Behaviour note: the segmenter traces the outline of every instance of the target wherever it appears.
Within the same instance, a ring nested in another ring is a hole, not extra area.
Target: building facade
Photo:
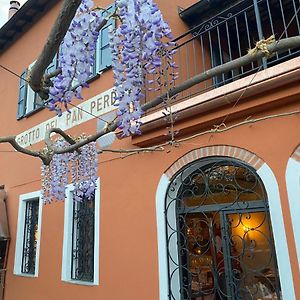
[[[9,229],[1,231],[0,244],[3,300],[49,299],[160,300],[177,299],[282,299],[287,300],[300,299],[300,223],[299,219],[300,167],[299,99],[300,57],[297,47],[211,77],[185,90],[171,100],[172,118],[164,116],[165,107],[161,106],[147,112],[142,119],[142,135],[120,139],[118,135],[112,134],[102,137],[98,146],[104,149],[145,149],[134,153],[102,152],[99,156],[99,175],[96,193],[90,201],[74,202],[72,198],[72,185],[67,186],[65,201],[43,206],[41,198],[41,160],[15,152],[10,145],[0,143],[0,183],[5,185],[6,196],[1,194],[1,206],[5,200]],[[239,58],[255,47],[256,42],[274,36],[276,40],[299,35],[299,2],[295,0],[198,1],[194,0],[172,1],[157,0],[157,4],[173,30],[176,51],[175,60],[179,66],[176,86],[201,73]],[[97,47],[96,60],[89,88],[84,91],[84,101],[75,101],[70,113],[65,113],[59,118],[42,106],[37,95],[30,89],[25,81],[2,68],[0,89],[2,97],[0,136],[16,135],[18,144],[33,149],[43,149],[45,131],[57,126],[74,137],[83,133],[90,135],[103,128],[115,115],[113,80],[107,32],[115,24],[112,20],[102,29]],[[0,30],[0,65],[25,78],[42,49],[62,1],[29,0]],[[114,10],[112,0],[94,1],[109,10]],[[147,91],[145,103],[160,96],[159,92]],[[57,63],[55,59],[46,72],[56,69]],[[2,223],[6,215],[0,213]],[[160,145],[156,150],[145,150]]]

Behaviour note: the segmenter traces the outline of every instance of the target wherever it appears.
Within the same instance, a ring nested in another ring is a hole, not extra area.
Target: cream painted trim
[[[300,162],[290,158],[288,161],[286,172],[286,181],[288,196],[292,222],[294,237],[295,241],[299,267],[300,269],[300,215],[299,217],[300,209]]]
[[[271,220],[276,251],[281,286],[283,299],[288,300],[295,300],[295,294],[292,273],[284,224],[281,206],[280,197],[277,181],[272,171],[265,162],[257,172],[263,182],[267,193]],[[168,187],[170,182],[165,174],[163,174],[158,185],[156,196],[157,232],[158,240],[159,279],[160,300],[168,300],[169,287],[168,284],[168,261],[167,256],[166,233],[165,208],[165,200]]]
[[[275,246],[280,280],[282,292],[283,299],[290,300],[296,300],[290,259],[283,217],[279,190],[276,178],[270,167],[265,163],[257,172],[263,182],[265,188],[267,193],[269,208]]]
[[[95,193],[95,215],[94,248],[94,282],[88,282],[76,280],[71,280],[71,260],[72,238],[72,232],[73,210],[73,203],[72,192],[74,189],[73,185],[68,185],[66,192],[65,206],[64,219],[64,235],[62,261],[62,267],[61,280],[69,283],[90,286],[99,285],[99,252],[100,254],[99,245],[100,223],[100,180],[98,177],[97,183],[97,187]]]
[[[156,215],[157,225],[158,247],[158,255],[159,277],[159,300],[167,300],[168,298],[169,287],[168,286],[168,263],[167,252],[166,229],[166,224],[164,210],[165,212],[165,200],[168,187],[170,182],[167,176],[163,174],[158,185],[156,196]]]
[[[19,276],[30,277],[38,277],[39,267],[40,248],[41,234],[42,215],[42,211],[43,203],[41,197],[41,191],[36,191],[21,195],[20,194],[19,201],[18,221],[17,228],[16,247],[15,251],[14,274]],[[35,272],[34,274],[30,274],[22,273],[21,269],[22,267],[23,246],[24,236],[25,217],[26,201],[35,200],[33,199],[38,199],[39,201],[38,229],[38,238],[36,251]]]

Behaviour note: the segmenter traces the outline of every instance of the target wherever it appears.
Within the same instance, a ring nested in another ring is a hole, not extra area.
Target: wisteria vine
[[[115,80],[116,100],[118,107],[118,126],[122,131],[123,136],[140,133],[140,119],[143,113],[140,102],[145,98],[145,84],[152,85],[157,90],[165,87],[167,91],[169,86],[177,78],[176,67],[173,57],[174,53],[172,39],[173,39],[170,27],[164,20],[158,6],[151,0],[115,0],[117,14],[121,24],[117,29],[110,32],[110,43],[112,55],[112,66]],[[60,117],[63,105],[68,111],[68,104],[75,98],[82,99],[82,87],[88,87],[87,83],[95,60],[96,45],[103,18],[100,10],[94,9],[94,2],[90,0],[83,0],[69,28],[60,48],[59,61],[60,74],[53,79],[49,92],[50,98],[48,103],[49,109],[55,111]],[[49,166],[42,165],[42,186],[44,203],[50,203],[55,199],[60,201],[65,199],[65,190],[70,178],[74,186],[74,200],[79,201],[86,198],[90,198],[94,193],[96,185],[97,171],[97,150],[94,142],[80,148],[80,153],[76,152],[61,154],[54,154]],[[59,150],[67,146],[67,141],[60,139],[54,143]],[[150,74],[156,80],[145,80]],[[114,14],[108,17],[115,17]]]
[[[45,204],[50,203],[55,200],[58,201],[64,201],[66,194],[66,188],[70,178],[74,188],[73,193],[73,199],[76,201],[81,201],[85,199],[90,199],[94,194],[96,187],[98,164],[98,156],[95,142],[92,142],[80,148],[80,152],[76,152],[60,154],[54,154],[52,159],[49,165],[42,165],[41,169],[42,177],[42,197]],[[58,139],[55,143],[55,147],[62,149],[69,144],[63,139]],[[86,136],[82,135],[80,139],[84,138]]]
[[[118,105],[119,127],[122,131],[124,137],[133,134],[140,134],[140,119],[143,113],[141,106],[141,102],[145,96],[145,78],[147,74],[153,74],[156,78],[156,84],[159,83],[158,89],[165,85],[165,79],[162,75],[163,69],[171,68],[171,76],[170,83],[176,79],[177,74],[175,70],[177,67],[173,60],[174,50],[169,50],[172,44],[173,37],[169,25],[164,21],[161,13],[157,5],[151,0],[115,0],[118,10],[118,14],[121,20],[121,25],[111,34],[110,41],[113,56],[112,65],[114,73],[116,94],[116,98]],[[163,67],[162,60],[166,59],[168,65]],[[151,85],[155,82],[153,79],[146,82]]]
[[[49,109],[55,111],[59,116],[62,114],[61,103],[68,111],[68,105],[74,98],[83,99],[81,94],[83,87],[88,87],[86,82],[92,73],[91,71],[94,64],[95,58],[96,45],[99,34],[98,28],[103,19],[99,10],[93,10],[94,4],[93,0],[82,0],[82,3],[79,8],[75,17],[72,22],[60,47],[58,62],[61,73],[53,79],[53,86],[49,89],[50,100],[48,103]]]

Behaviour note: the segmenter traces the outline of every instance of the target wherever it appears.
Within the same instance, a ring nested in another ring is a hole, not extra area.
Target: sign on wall
[[[46,131],[52,128],[59,128],[63,130],[66,130],[90,120],[94,118],[94,116],[97,117],[107,113],[115,109],[114,102],[115,104],[115,92],[112,88],[80,104],[76,107],[70,109],[70,112],[64,112],[60,118],[56,116],[17,135],[16,140],[22,147],[27,147],[37,143],[44,140]]]

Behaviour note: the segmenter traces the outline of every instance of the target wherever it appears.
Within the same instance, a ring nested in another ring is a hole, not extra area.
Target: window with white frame
[[[100,203],[99,178],[97,184],[97,188],[94,195],[90,199],[86,199],[83,197],[82,201],[73,201],[73,188],[71,184],[66,190],[65,211],[64,237],[63,252],[62,275],[62,280],[65,281],[77,284],[92,285],[97,285],[99,282],[99,223]]]
[[[111,51],[109,45],[109,31],[114,29],[116,25],[116,21],[114,18],[110,18],[104,27],[100,30],[95,52],[95,58],[94,64],[91,70],[92,74],[88,81],[90,81],[98,75],[102,73],[106,70],[110,68],[112,64],[112,58]],[[21,75],[19,86],[19,94],[17,112],[17,118],[18,120],[30,115],[32,113],[36,111],[43,106],[43,102],[39,95],[32,90],[28,84],[27,79],[28,74],[34,63],[32,63]],[[114,12],[115,8],[114,2],[108,6],[102,11],[102,15],[105,19],[110,14]],[[57,54],[51,63],[46,70],[45,73],[51,73],[58,67]],[[72,83],[76,86],[76,80]]]
[[[17,237],[16,244],[15,257],[14,274],[27,276],[38,277],[39,250],[40,246],[41,225],[42,209],[42,205],[41,196],[40,192],[32,192],[34,193],[25,194],[20,196],[19,209],[18,221],[17,228]]]
[[[31,63],[28,68],[24,70],[20,77],[19,88],[19,93],[17,113],[17,119],[20,119],[28,115],[42,107],[43,107],[43,102],[39,95],[32,90],[29,85],[27,79],[29,73],[33,66],[35,62]],[[55,56],[53,60],[46,70],[45,73],[49,74],[55,70],[57,66],[57,56]]]

